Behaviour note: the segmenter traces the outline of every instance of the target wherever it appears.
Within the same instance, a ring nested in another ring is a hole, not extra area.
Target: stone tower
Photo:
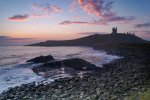
[[[117,34],[117,27],[113,27],[112,29],[112,33],[110,34]]]

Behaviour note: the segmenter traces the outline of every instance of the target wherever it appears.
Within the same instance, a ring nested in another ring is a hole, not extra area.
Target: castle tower
[[[117,27],[113,27],[112,29],[112,33],[110,34],[117,34]]]

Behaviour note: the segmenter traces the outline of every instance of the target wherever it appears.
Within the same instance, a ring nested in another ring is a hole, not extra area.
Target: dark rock
[[[77,77],[73,77],[61,78],[51,83],[46,84],[39,83],[37,86],[33,84],[33,85],[29,84],[15,87],[1,94],[0,95],[0,100],[22,100],[26,99],[31,100],[57,100],[61,99],[68,100],[117,100],[131,99],[127,97],[131,97],[134,96],[136,100],[137,99],[139,98],[138,93],[139,94],[143,93],[149,89],[150,85],[150,61],[149,57],[150,55],[149,50],[146,50],[142,51],[139,49],[136,50],[132,48],[127,50],[125,49],[118,52],[121,56],[125,56],[125,57],[104,65],[102,71],[96,71],[100,73],[96,73],[98,74],[92,73],[88,74],[88,76],[81,77],[75,76]],[[72,59],[69,59],[61,61],[55,61],[49,62],[38,67],[39,68],[34,68],[39,70],[43,68],[45,70],[50,70],[54,68],[60,68],[64,66],[68,68],[73,68],[77,70],[97,69],[97,67],[83,60],[76,58]],[[88,66],[87,69],[84,69],[83,66]],[[114,53],[109,52],[113,55]]]
[[[71,68],[77,71],[85,71],[98,70],[102,69],[102,68],[95,66],[95,65],[88,62],[82,59],[76,58],[71,58],[73,59],[68,59],[60,61],[55,61],[49,62],[37,67],[34,67],[32,70],[37,73],[38,72],[43,72],[48,71],[54,69],[65,67],[66,68]]]
[[[49,61],[53,61],[55,59],[50,55],[46,56],[42,56],[36,57],[32,59],[27,61],[28,62],[40,63],[44,63]]]

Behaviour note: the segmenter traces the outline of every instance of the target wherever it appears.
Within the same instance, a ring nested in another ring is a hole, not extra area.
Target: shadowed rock
[[[50,55],[46,56],[42,56],[36,57],[32,59],[27,61],[28,62],[41,63],[45,63],[49,61],[53,61],[55,59]]]
[[[93,64],[90,63],[82,59],[76,58],[71,58],[73,59],[68,59],[60,61],[55,61],[49,62],[37,67],[34,67],[32,70],[37,73],[39,72],[43,72],[55,69],[64,67],[67,68],[71,68],[77,71],[89,71],[94,70],[98,70],[102,69],[98,67]]]

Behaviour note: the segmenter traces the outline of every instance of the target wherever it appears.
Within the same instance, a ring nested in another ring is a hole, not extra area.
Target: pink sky
[[[0,36],[9,36],[9,38],[31,38],[38,39],[41,41],[48,40],[61,40],[72,39],[85,36],[78,33],[96,33],[94,32],[103,33],[101,32],[107,33],[111,33],[111,27],[118,27],[118,31],[123,33],[126,32],[133,32],[137,35],[147,40],[150,40],[150,15],[148,9],[150,9],[149,5],[150,1],[143,1],[139,0],[135,1],[127,0],[124,1],[120,0],[14,0],[12,1],[8,0],[0,1],[2,5],[0,8],[1,13],[0,24],[1,24],[0,28],[1,32],[0,31]],[[140,7],[140,5],[144,5],[144,7]]]

